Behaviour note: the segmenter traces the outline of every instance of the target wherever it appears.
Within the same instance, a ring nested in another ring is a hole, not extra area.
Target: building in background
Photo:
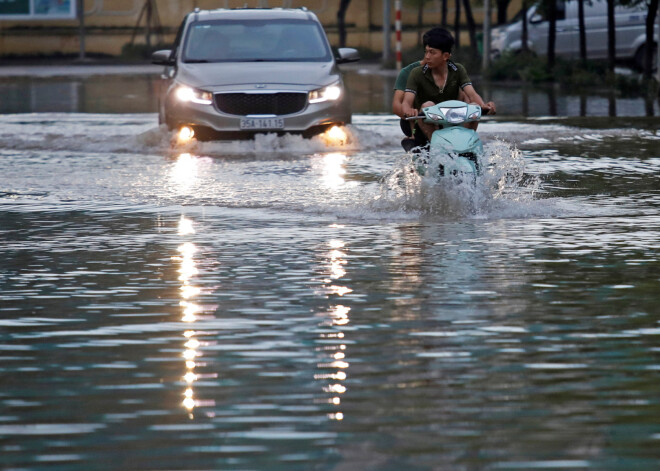
[[[337,14],[340,2],[333,0],[149,0],[0,0],[0,57],[70,55],[79,54],[120,56],[127,45],[155,47],[159,44],[171,44],[184,15],[196,8],[205,9],[270,6],[275,7],[307,8],[316,14],[324,26],[332,45],[336,47],[339,43]],[[379,53],[383,51],[384,0],[351,0],[346,11],[346,45]],[[413,48],[419,40],[418,4],[423,6],[423,29],[441,24],[443,0],[404,0],[402,4],[403,48]],[[447,0],[447,24],[453,30],[456,0]],[[483,3],[471,1],[475,20],[480,25],[483,20]],[[511,0],[508,8],[509,18],[520,8],[520,0]],[[394,11],[390,8],[390,24],[394,24]],[[461,35],[467,34],[467,28],[461,28]],[[392,36],[389,47],[394,48]],[[466,8],[460,8],[463,16]],[[80,6],[85,14],[80,14]]]

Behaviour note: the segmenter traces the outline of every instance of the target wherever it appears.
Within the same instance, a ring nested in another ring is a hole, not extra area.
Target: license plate
[[[280,118],[244,118],[240,120],[240,130],[253,130],[284,129],[284,119]]]

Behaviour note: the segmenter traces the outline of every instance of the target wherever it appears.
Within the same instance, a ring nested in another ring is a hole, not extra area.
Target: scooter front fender
[[[455,175],[464,175],[471,174],[476,176],[480,171],[479,159],[483,153],[483,146],[477,133],[473,130],[465,128],[461,126],[452,127],[438,130],[433,133],[430,145],[429,153],[430,161],[437,163],[440,176]]]
[[[440,153],[459,154],[468,152],[472,152],[479,156],[483,151],[483,146],[476,131],[460,126],[455,126],[438,130],[433,133],[430,145],[430,151],[432,155]]]

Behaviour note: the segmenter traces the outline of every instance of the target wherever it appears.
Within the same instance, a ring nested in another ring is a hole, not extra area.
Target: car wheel
[[[170,131],[174,130],[176,126],[174,122],[170,119],[168,117],[165,111],[165,107],[159,99],[158,104],[158,122],[159,126],[163,124],[167,126],[168,130]]]
[[[646,50],[646,43],[640,47],[635,55],[634,64],[635,68],[639,71],[644,71],[644,65]],[[652,63],[652,69],[653,71],[657,70],[658,65],[657,60],[657,44],[654,44],[653,50]]]

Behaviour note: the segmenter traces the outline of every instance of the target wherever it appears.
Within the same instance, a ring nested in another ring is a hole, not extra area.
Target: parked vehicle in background
[[[644,5],[631,7],[617,6],[615,10],[616,54],[617,60],[630,62],[639,69],[643,68],[644,52],[647,47],[645,25],[647,11]],[[578,0],[558,0],[555,52],[558,57],[573,58],[580,58],[579,39]],[[587,57],[591,59],[607,59],[608,52],[607,47],[607,0],[593,0],[584,4],[584,9]],[[491,52],[495,58],[506,51],[519,52],[522,48],[522,16],[520,12],[509,24],[494,29],[492,33]],[[528,49],[539,55],[546,55],[549,29],[549,23],[538,3],[529,8],[527,13],[528,25]],[[658,47],[658,28],[656,24],[654,34],[654,48]],[[658,55],[654,54],[655,61]],[[654,68],[658,65],[654,63]]]
[[[172,50],[156,51],[151,61],[165,66],[163,77],[165,82],[159,100],[159,121],[171,129],[190,128],[201,139],[249,137],[259,132],[300,133],[309,136],[320,133],[335,125],[351,123],[351,112],[338,64],[360,60],[357,50],[349,48],[339,49],[337,59],[333,54],[325,33],[316,15],[305,9],[223,9],[204,11],[196,10],[186,16],[180,27]]]

